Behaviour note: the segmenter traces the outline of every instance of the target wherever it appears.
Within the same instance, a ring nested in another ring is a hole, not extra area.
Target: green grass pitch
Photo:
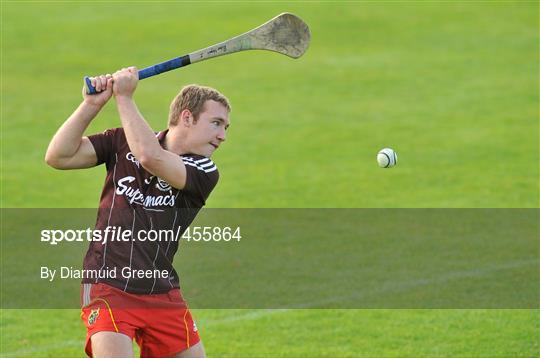
[[[297,14],[310,25],[313,40],[305,57],[295,61],[273,53],[251,52],[221,57],[140,82],[136,97],[140,110],[156,131],[165,127],[169,102],[183,84],[196,83],[217,87],[232,100],[233,109],[227,142],[215,155],[222,179],[208,202],[208,208],[537,208],[539,203],[538,46],[538,3],[533,1],[461,2],[344,2],[252,3],[246,2],[158,3],[25,2],[1,1],[1,124],[2,208],[96,207],[105,173],[101,167],[83,171],[59,172],[47,167],[42,160],[51,135],[79,103],[83,76],[109,72],[128,65],[143,67],[213,44],[252,28],[285,10]],[[540,310],[222,310],[196,309],[194,313],[209,357],[404,356],[531,357],[540,355]],[[81,357],[85,331],[77,310],[2,310],[0,357]],[[112,102],[92,124],[89,133],[120,125]],[[379,169],[375,154],[383,147],[393,147],[399,155],[398,165],[391,169]]]

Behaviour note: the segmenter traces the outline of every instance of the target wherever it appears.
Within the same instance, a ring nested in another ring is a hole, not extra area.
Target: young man
[[[143,357],[204,357],[205,353],[193,320],[179,289],[179,278],[171,264],[179,242],[175,240],[155,241],[141,240],[137,233],[153,230],[183,230],[190,224],[218,181],[218,170],[209,157],[225,141],[229,120],[230,106],[228,100],[214,89],[193,85],[184,87],[171,104],[168,129],[155,134],[141,115],[132,97],[138,82],[137,68],[131,67],[114,73],[93,78],[92,83],[100,93],[88,96],[83,88],[83,102],[59,129],[51,141],[46,156],[46,162],[56,169],[81,169],[106,163],[107,174],[101,198],[95,230],[131,231],[131,236],[120,240],[95,241],[91,242],[84,261],[84,277],[81,291],[82,311],[81,316],[87,327],[86,353],[91,357],[133,357],[132,340],[137,340]],[[114,94],[122,127],[108,130],[101,134],[84,137],[85,128]]]

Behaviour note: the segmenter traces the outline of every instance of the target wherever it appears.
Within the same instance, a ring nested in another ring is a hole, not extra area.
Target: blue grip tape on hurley
[[[165,72],[185,66],[190,64],[189,54],[181,57],[175,58],[140,70],[138,71],[139,79],[142,79],[157,75],[161,73]]]
[[[92,86],[90,78],[87,76],[84,77],[85,84],[86,82],[87,94],[96,94],[97,92],[95,88],[95,87]]]

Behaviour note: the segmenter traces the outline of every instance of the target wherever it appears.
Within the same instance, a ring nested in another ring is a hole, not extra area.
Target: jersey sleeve
[[[182,159],[186,167],[186,184],[183,190],[184,192],[189,194],[194,200],[196,205],[201,207],[205,204],[206,200],[216,185],[219,179],[219,173],[216,166],[213,161],[208,158],[200,156],[181,156]]]
[[[88,137],[93,146],[96,153],[97,159],[97,165],[105,163],[109,164],[112,160],[112,158],[116,152],[116,136],[120,133],[120,128],[114,128],[106,130],[102,133],[97,134],[89,136]]]

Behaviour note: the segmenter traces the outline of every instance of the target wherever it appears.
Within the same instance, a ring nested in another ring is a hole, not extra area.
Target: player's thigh
[[[205,358],[206,356],[205,352],[204,347],[201,341],[200,342],[181,352],[177,353],[169,358]]]
[[[133,350],[131,338],[121,333],[104,331],[95,333],[91,338],[93,358],[133,358]]]

